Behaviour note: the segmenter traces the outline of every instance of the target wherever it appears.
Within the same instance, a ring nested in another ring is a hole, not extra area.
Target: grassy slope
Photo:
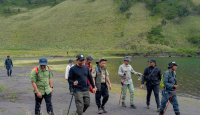
[[[170,21],[164,28],[163,34],[165,37],[165,39],[171,43],[169,46],[159,45],[153,45],[149,44],[146,40],[146,34],[152,27],[160,24],[162,18],[156,17],[149,17],[150,12],[146,9],[144,4],[140,3],[135,4],[130,10],[132,14],[130,19],[126,19],[124,14],[118,13],[118,7],[113,1],[109,0],[104,0],[92,2],[87,2],[90,0],[78,0],[74,1],[68,0],[54,7],[44,7],[36,9],[31,10],[28,12],[19,14],[6,18],[0,16],[0,38],[1,40],[0,45],[0,49],[4,51],[3,55],[7,50],[11,50],[10,52],[14,52],[13,50],[45,50],[49,49],[55,51],[52,53],[47,53],[46,56],[55,55],[57,50],[61,52],[68,51],[86,51],[93,50],[92,54],[95,53],[95,50],[99,50],[98,52],[102,52],[100,50],[107,50],[112,52],[112,53],[116,51],[120,52],[124,52],[124,50],[130,50],[128,52],[144,52],[155,51],[153,52],[162,51],[176,51],[181,48],[190,49],[195,51],[199,49],[188,43],[186,39],[192,34],[189,30],[194,27],[196,32],[200,31],[200,27],[198,25],[200,17],[198,16],[191,16],[184,19],[183,23],[179,24],[174,24]],[[26,54],[31,56],[27,56],[25,57],[40,56],[36,54],[37,55]],[[141,34],[145,36],[140,37],[138,36]],[[16,54],[18,58],[21,54]],[[60,53],[61,56],[66,54]]]

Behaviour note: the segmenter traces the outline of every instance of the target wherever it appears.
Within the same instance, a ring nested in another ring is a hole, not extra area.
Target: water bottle
[[[138,80],[141,80],[142,76],[141,74],[140,77],[139,76]]]

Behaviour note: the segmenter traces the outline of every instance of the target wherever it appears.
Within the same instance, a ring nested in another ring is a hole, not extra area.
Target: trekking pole
[[[171,100],[176,90],[175,88],[171,96],[165,109],[163,115],[164,115],[166,111]]]
[[[73,98],[75,90],[75,89],[74,87],[73,92],[70,103],[68,110],[68,111],[67,115],[69,115],[69,112]]]
[[[122,93],[125,80],[126,79],[126,75],[124,75],[124,80],[123,81],[122,88],[119,101],[119,105],[120,105],[121,97]]]

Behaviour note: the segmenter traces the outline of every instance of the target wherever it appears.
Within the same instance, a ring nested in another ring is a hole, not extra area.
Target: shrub
[[[188,41],[193,44],[200,45],[200,36],[194,36],[190,38],[189,37]]]
[[[166,23],[167,23],[165,19],[161,19],[163,20],[161,22],[162,26],[166,25]]]
[[[120,4],[120,11],[123,13],[129,10],[132,5],[132,3],[136,0],[118,0],[118,1]]]
[[[147,33],[149,34],[147,36],[148,42],[151,44],[155,44],[163,42],[162,41],[161,37],[162,39],[163,37],[162,33],[161,35],[162,30],[162,26],[158,26],[156,27],[152,27],[151,31]]]

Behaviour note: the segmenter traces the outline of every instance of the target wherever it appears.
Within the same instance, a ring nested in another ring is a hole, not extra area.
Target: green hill
[[[136,53],[159,52],[177,52],[185,54],[189,53],[193,54],[200,49],[200,15],[191,15],[180,18],[175,18],[171,20],[166,20],[167,24],[161,27],[162,31],[159,31],[160,37],[156,35],[159,42],[153,42],[149,41],[148,35],[155,34],[152,30],[154,28],[158,28],[164,18],[160,15],[151,16],[151,12],[143,2],[134,2],[128,11],[121,13],[119,10],[119,4],[111,0],[68,0],[54,6],[45,6],[33,9],[29,9],[21,13],[9,16],[0,16],[0,49],[3,53],[0,55],[4,55],[5,52],[21,50],[46,51],[76,51],[80,52],[83,51],[88,52],[93,51],[93,53],[105,51],[110,52],[113,54],[127,52]],[[192,0],[196,3],[200,2],[197,0]],[[49,55],[53,55],[51,52]],[[60,55],[66,55],[61,53]]]

